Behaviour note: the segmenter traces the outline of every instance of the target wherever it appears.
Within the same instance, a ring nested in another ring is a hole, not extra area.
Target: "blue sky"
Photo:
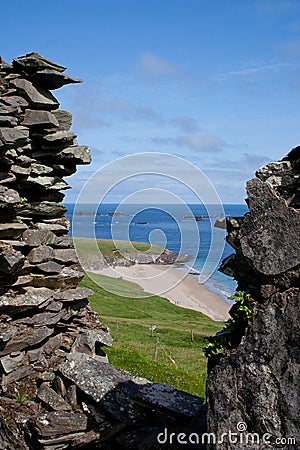
[[[296,0],[227,1],[177,0],[116,0],[56,1],[16,0],[1,4],[1,55],[6,62],[34,50],[68,68],[67,74],[84,79],[83,85],[67,86],[54,92],[63,107],[74,114],[73,129],[78,136],[79,143],[88,145],[92,148],[93,164],[81,168],[68,181],[74,189],[67,191],[66,201],[74,201],[83,183],[97,169],[119,157],[139,152],[163,152],[185,158],[204,172],[215,186],[224,203],[242,203],[245,197],[245,182],[254,175],[256,168],[270,161],[281,159],[291,148],[300,144],[299,110],[300,82],[300,2]]]

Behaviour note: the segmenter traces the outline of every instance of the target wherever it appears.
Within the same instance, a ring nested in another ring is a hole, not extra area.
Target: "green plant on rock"
[[[18,202],[22,205],[25,205],[28,201],[29,200],[25,197],[20,197],[20,202]]]
[[[207,345],[204,348],[204,353],[206,357],[216,360],[216,361],[227,354],[230,350],[237,347],[245,333],[246,328],[253,315],[253,300],[250,294],[243,291],[237,291],[234,295],[229,298],[232,300],[236,300],[230,311],[231,319],[228,320],[222,330],[214,336],[209,337]]]
[[[18,218],[14,220],[14,223],[17,223],[24,224],[24,221],[22,219]]]
[[[18,392],[16,396],[16,402],[19,407],[24,405],[26,401],[26,397],[22,393]]]

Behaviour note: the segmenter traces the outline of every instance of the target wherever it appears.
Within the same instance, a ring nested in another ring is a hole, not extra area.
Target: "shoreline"
[[[229,319],[228,312],[232,306],[221,298],[218,294],[211,291],[204,285],[200,284],[191,274],[177,270],[173,266],[154,264],[136,264],[128,267],[120,266],[114,267],[110,266],[91,272],[115,278],[120,278],[137,284],[146,292],[166,298],[172,303],[181,307],[198,311],[216,321],[225,321]]]

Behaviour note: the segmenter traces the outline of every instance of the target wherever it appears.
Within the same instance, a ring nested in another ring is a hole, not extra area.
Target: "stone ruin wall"
[[[48,60],[35,52],[13,60],[11,65],[0,60],[0,317],[0,448],[10,450],[83,448],[132,449],[157,448],[156,436],[168,425],[169,431],[186,429],[198,432],[206,427],[202,399],[164,385],[158,385],[114,368],[108,362],[103,348],[112,344],[109,329],[98,320],[98,316],[89,308],[88,297],[93,291],[78,285],[83,276],[72,241],[68,234],[70,224],[65,215],[66,209],[60,202],[65,198],[61,191],[70,188],[62,177],[75,173],[77,164],[87,164],[91,161],[88,147],[77,145],[75,134],[70,130],[72,119],[71,113],[59,109],[59,103],[50,91],[69,83],[76,83],[80,81],[65,75],[65,68]]]
[[[249,213],[243,218],[235,218],[227,219],[228,241],[237,252],[224,261],[220,270],[238,280],[238,290],[249,292],[254,300],[253,316],[239,345],[231,349],[226,356],[211,366],[207,384],[208,420],[208,431],[219,436],[227,432],[238,433],[237,424],[243,421],[249,433],[258,433],[261,439],[265,433],[270,434],[270,443],[282,438],[285,444],[276,446],[261,442],[257,445],[249,440],[249,445],[234,445],[225,439],[223,443],[210,448],[221,450],[239,450],[243,448],[253,450],[277,448],[294,449],[300,448],[300,421],[299,417],[300,405],[300,279],[299,275],[300,257],[300,147],[295,147],[282,161],[268,164],[257,171],[255,177],[247,183]],[[296,444],[287,442],[287,438],[295,438]]]

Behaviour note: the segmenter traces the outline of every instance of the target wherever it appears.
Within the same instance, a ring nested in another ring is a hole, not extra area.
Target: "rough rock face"
[[[129,449],[159,448],[156,437],[167,426],[169,431],[186,429],[199,432],[205,426],[202,399],[163,385],[157,385],[113,367],[108,363],[104,348],[113,344],[108,328],[89,307],[88,297],[93,291],[78,286],[83,274],[73,247],[72,239],[68,237],[69,223],[65,216],[66,208],[60,203],[65,197],[60,191],[70,187],[61,177],[75,173],[77,164],[87,164],[91,161],[88,146],[78,146],[75,134],[70,131],[72,115],[59,109],[59,103],[49,90],[80,81],[63,74],[66,69],[34,52],[6,64],[0,59],[0,392],[0,448],[10,450],[45,449],[49,450],[110,448]]]
[[[243,218],[227,218],[228,242],[235,248],[236,253],[223,262],[222,271],[238,280],[238,290],[249,292],[254,300],[254,309],[253,316],[239,345],[210,369],[207,385],[208,403],[208,424],[209,432],[214,433],[220,438],[222,433],[237,432],[237,424],[242,421],[247,428],[248,433],[257,433],[260,437],[260,445],[256,440],[237,444],[228,442],[228,434],[224,442],[210,448],[227,449],[259,449],[278,448],[295,449],[300,447],[300,425],[299,418],[300,396],[300,312],[299,304],[300,226],[299,196],[300,177],[300,146],[290,152],[282,161],[266,165],[258,170],[255,178],[247,183],[249,213]],[[262,441],[264,433],[270,433],[266,443]]]

